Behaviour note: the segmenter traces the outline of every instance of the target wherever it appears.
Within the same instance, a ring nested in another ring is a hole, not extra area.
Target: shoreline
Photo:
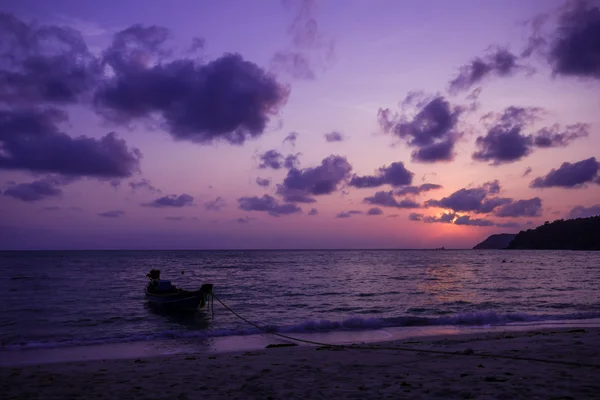
[[[370,350],[311,346],[287,347],[217,353],[182,353],[133,359],[90,360],[0,368],[0,390],[9,398],[29,399],[76,398],[194,398],[201,394],[203,398],[325,398],[333,396],[348,398],[380,398],[406,396],[413,398],[441,397],[446,398],[515,398],[552,397],[591,398],[600,392],[600,383],[597,378],[600,367],[576,366],[577,363],[600,365],[600,327],[580,328],[570,326],[561,328],[484,332],[456,335],[442,335],[374,343]],[[545,359],[551,363],[500,358],[493,355]],[[392,347],[411,347],[411,351],[397,350]],[[432,350],[456,354],[430,354]],[[568,366],[559,362],[576,364]]]
[[[129,359],[141,359],[175,355],[214,355],[250,351],[264,350],[267,345],[292,343],[301,347],[314,345],[287,339],[268,333],[225,336],[200,339],[173,339],[114,343],[46,348],[0,350],[0,368],[63,363]],[[290,333],[281,333],[287,336],[331,346],[358,344],[380,345],[409,340],[429,340],[437,337],[452,338],[468,335],[479,335],[516,332],[600,328],[600,319],[591,319],[587,320],[572,320],[516,323],[501,325],[453,325],[397,327],[369,330]]]

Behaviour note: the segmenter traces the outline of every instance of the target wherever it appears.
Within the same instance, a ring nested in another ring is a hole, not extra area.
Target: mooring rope
[[[422,349],[403,347],[372,346],[358,345],[345,345],[331,344],[303,339],[298,338],[272,331],[253,322],[245,318],[229,307],[212,292],[213,304],[215,299],[226,309],[243,321],[252,326],[266,333],[286,339],[303,343],[326,347],[344,349],[373,350],[384,350],[399,351],[423,353],[456,356],[471,356],[485,358],[497,358],[522,361],[528,361],[581,367],[600,368],[600,365],[565,361],[559,360],[553,360],[529,357],[524,357],[505,355],[500,355],[477,353],[473,351],[467,352],[453,352],[440,350]]]

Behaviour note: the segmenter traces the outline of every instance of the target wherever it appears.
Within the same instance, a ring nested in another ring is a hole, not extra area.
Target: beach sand
[[[441,398],[446,399],[600,399],[600,367],[593,367],[476,356],[480,354],[536,358],[572,363],[600,365],[600,328],[569,328],[515,332],[491,332],[454,336],[418,338],[367,345],[380,348],[367,350],[327,348],[312,346],[266,348],[258,351],[212,354],[180,354],[139,359],[104,360],[48,364],[0,368],[0,391],[3,399],[319,399]],[[388,349],[398,347],[462,353],[452,355]]]

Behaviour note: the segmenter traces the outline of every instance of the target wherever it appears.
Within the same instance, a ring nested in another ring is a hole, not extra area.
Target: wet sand
[[[203,352],[139,358],[50,363],[37,365],[0,368],[0,392],[5,399],[247,399],[312,399],[353,398],[378,399],[392,398],[497,399],[585,399],[598,398],[600,391],[600,367],[585,366],[580,364],[600,364],[600,328],[568,328],[509,332],[486,332],[464,335],[437,336],[367,344],[370,349],[361,349],[309,346],[267,348],[259,350],[211,354]],[[500,358],[495,356],[547,359],[558,363]],[[455,354],[434,354],[426,351],[441,351]],[[399,347],[413,349],[417,351],[402,351]]]

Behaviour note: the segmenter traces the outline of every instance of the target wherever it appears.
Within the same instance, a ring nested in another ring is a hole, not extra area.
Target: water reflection
[[[148,314],[165,321],[163,322],[169,325],[175,325],[190,330],[202,330],[210,328],[213,318],[209,310],[200,309],[194,310],[187,310],[169,309],[147,302],[146,302],[144,306]]]

